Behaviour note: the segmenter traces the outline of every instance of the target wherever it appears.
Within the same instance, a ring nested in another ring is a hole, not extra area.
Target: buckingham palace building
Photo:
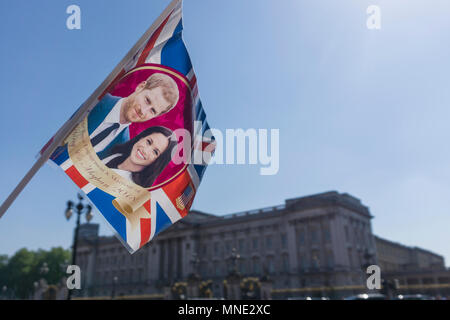
[[[419,248],[415,251],[375,236],[372,231],[370,210],[360,200],[349,194],[333,191],[286,200],[282,205],[221,216],[193,210],[188,215],[161,233],[132,256],[114,236],[98,236],[99,225],[91,223],[80,225],[77,259],[82,275],[82,289],[76,291],[75,296],[79,298],[87,297],[94,298],[123,297],[155,299],[168,298],[171,290],[178,284],[186,284],[191,279],[208,284],[210,298],[223,298],[226,294],[227,280],[232,272],[240,279],[256,279],[270,284],[270,291],[264,298],[282,298],[314,295],[318,296],[339,297],[367,291],[365,286],[367,278],[366,269],[368,265],[380,265],[381,269],[388,267],[390,273],[406,270],[412,274],[421,268],[408,268],[408,258],[420,256],[422,271],[431,268],[447,274],[443,257]],[[404,252],[400,256],[394,252]]]

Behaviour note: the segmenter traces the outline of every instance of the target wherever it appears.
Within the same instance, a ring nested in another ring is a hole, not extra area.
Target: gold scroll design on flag
[[[121,176],[105,165],[98,157],[94,150],[89,136],[87,118],[85,118],[72,132],[66,140],[68,147],[68,152],[74,166],[85,179],[94,186],[111,195],[116,198],[112,202],[115,208],[129,220],[133,229],[139,226],[139,218],[150,218],[149,212],[145,209],[144,204],[150,200],[150,192],[144,188]]]

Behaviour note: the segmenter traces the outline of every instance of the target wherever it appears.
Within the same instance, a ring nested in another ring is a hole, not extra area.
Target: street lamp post
[[[48,265],[47,262],[44,262],[41,267],[40,270],[41,275],[44,277],[49,271]]]
[[[39,287],[39,284],[36,280],[33,284],[33,300],[36,300],[36,293]]]
[[[45,277],[48,273],[50,269],[49,268],[47,262],[44,261],[39,269],[39,276],[40,274],[39,280],[34,282],[33,285],[33,299],[36,299],[36,293],[39,288],[40,290],[40,299],[45,299],[44,294],[48,287],[48,285],[45,279]]]
[[[65,212],[65,216],[68,221],[73,213],[73,208],[75,208],[77,215],[76,228],[75,228],[73,244],[72,249],[72,265],[76,265],[76,256],[78,237],[78,233],[80,222],[80,217],[84,212],[86,215],[86,219],[88,223],[93,217],[91,213],[92,207],[88,204],[83,204],[83,197],[81,194],[77,194],[79,200],[78,204],[74,207],[74,203],[71,201],[67,201],[67,208]],[[70,300],[72,295],[72,290],[69,288],[67,300]]]
[[[238,272],[238,264],[237,266],[238,261],[240,258],[240,254],[238,253],[237,252],[236,248],[232,248],[232,252],[230,258],[229,258],[231,262],[231,272],[237,274]]]
[[[118,277],[116,276],[114,276],[113,281],[113,285],[112,290],[111,299],[114,299],[115,295],[115,291],[117,282],[118,282]]]
[[[5,284],[2,288],[2,293],[4,301],[5,300],[7,300],[7,298],[6,294],[8,289],[6,285]]]
[[[198,254],[194,253],[191,258],[190,262],[192,266],[192,275],[197,276],[199,276],[199,272],[198,268],[200,264],[200,260],[197,255]]]
[[[62,272],[65,273],[66,273],[67,267],[69,266],[69,262],[66,258],[66,260],[63,261],[65,262],[60,263],[60,267]]]

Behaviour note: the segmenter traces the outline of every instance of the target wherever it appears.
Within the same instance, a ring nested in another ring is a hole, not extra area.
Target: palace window
[[[312,267],[315,268],[319,268],[320,266],[320,258],[319,251],[317,250],[313,250],[311,253],[311,259]]]
[[[267,236],[266,239],[266,249],[272,249],[272,236]]]
[[[267,260],[268,271],[271,275],[272,274],[275,272],[275,266],[273,257],[268,257]]]
[[[331,235],[330,230],[327,226],[325,229],[324,227],[324,239],[325,243],[330,243],[331,241]]]
[[[239,239],[238,242],[239,247],[239,251],[240,253],[244,253],[245,249],[245,244],[244,239]]]
[[[253,273],[258,274],[260,274],[261,270],[260,259],[258,258],[254,258],[253,261]]]
[[[312,227],[314,228],[311,228],[311,243],[316,244],[319,242],[319,238],[318,231],[316,227]]]
[[[289,270],[289,256],[286,254],[282,256],[282,268],[283,272],[288,272]]]
[[[345,226],[344,228],[345,234],[345,238],[348,243],[350,241],[349,238],[350,240],[348,226]]]
[[[301,246],[305,244],[305,234],[304,230],[299,230],[298,233],[298,242],[300,246],[301,244]]]
[[[220,276],[221,274],[221,265],[217,262],[214,263],[215,276]]]
[[[282,234],[281,237],[281,247],[284,249],[288,248],[287,247],[287,238],[286,234]]]
[[[232,247],[232,243],[229,239],[227,242],[226,240],[225,246],[226,244],[226,248],[227,254],[231,253]]]
[[[327,250],[327,266],[331,268],[334,267],[334,258],[333,251],[329,250],[328,252]]]
[[[303,253],[301,256],[300,254],[299,260],[299,264],[300,270],[304,270],[308,268],[309,265],[306,257]]]
[[[258,238],[253,238],[252,241],[253,245],[253,249],[255,250],[258,249]]]
[[[239,271],[241,274],[245,274],[246,272],[246,267],[245,269],[246,263],[247,262],[243,259],[240,259],[238,263],[239,265]]]
[[[219,243],[217,242],[215,243],[214,244],[214,255],[217,256],[219,255]]]

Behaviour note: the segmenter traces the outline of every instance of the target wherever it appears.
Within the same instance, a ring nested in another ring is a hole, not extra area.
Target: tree
[[[10,259],[6,268],[6,273],[8,274],[7,285],[8,289],[13,292],[13,296],[20,298],[26,298],[29,290],[32,290],[33,281],[34,261],[34,256],[33,252],[29,251],[25,248],[23,248],[16,252]]]
[[[33,293],[34,287],[34,282],[42,278],[46,280],[49,285],[59,283],[65,275],[65,270],[62,269],[62,265],[70,259],[70,251],[60,248],[53,248],[49,251],[42,250],[34,251],[30,251],[25,248],[19,250],[8,260],[6,256],[1,256],[0,261],[0,282],[7,286],[12,296],[21,299],[26,299]],[[48,266],[48,273],[44,274],[41,273],[41,267],[45,261]]]
[[[64,249],[60,247],[56,247],[58,248],[53,248],[49,251],[40,250],[37,252],[38,268],[40,268],[44,262],[46,262],[50,271],[45,275],[45,279],[48,284],[58,284],[65,275],[66,277],[66,270],[64,270],[62,266],[70,260],[70,251]]]

